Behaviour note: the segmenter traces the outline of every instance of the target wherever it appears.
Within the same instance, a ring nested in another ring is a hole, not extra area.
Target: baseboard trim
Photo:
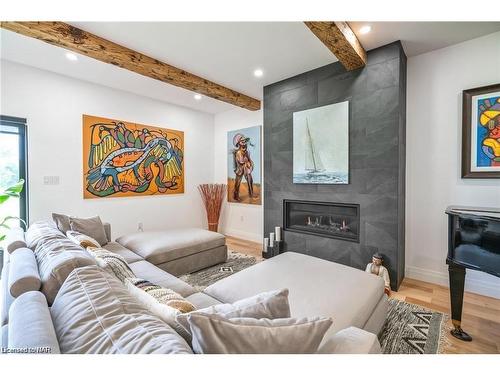
[[[476,275],[468,273],[466,277],[466,282],[465,289],[466,291],[494,298],[500,299],[500,278],[498,283],[478,279]],[[441,285],[448,287],[449,286],[448,275],[447,273],[424,269],[417,267],[410,266],[405,268],[405,277]]]
[[[229,228],[223,228],[222,233],[228,236],[230,236],[239,238],[250,241],[261,243],[262,239],[262,236],[258,234],[239,230],[237,230]]]

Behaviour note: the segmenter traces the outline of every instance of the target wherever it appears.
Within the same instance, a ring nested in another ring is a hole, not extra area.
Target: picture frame
[[[500,83],[491,85],[469,89],[462,92],[463,107],[462,108],[462,170],[461,177],[465,179],[479,179],[500,178]]]
[[[262,162],[261,157],[262,125],[258,125],[249,127],[227,131],[227,201],[231,203],[257,205],[262,205]]]
[[[349,101],[343,101],[293,113],[293,184],[349,184]]]

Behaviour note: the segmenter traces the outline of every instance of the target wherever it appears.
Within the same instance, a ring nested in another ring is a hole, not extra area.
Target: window
[[[9,186],[13,185],[21,179],[25,179],[25,183],[20,199],[9,199],[2,207],[2,217],[7,216],[17,216],[28,222],[28,210],[27,193],[28,189],[27,182],[27,149],[26,126],[26,119],[0,115],[0,189],[4,189]]]

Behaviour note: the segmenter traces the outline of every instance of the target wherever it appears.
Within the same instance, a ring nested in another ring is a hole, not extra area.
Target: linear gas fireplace
[[[359,204],[354,204],[292,200],[283,200],[284,230],[340,239],[348,241],[359,242],[359,229],[360,225],[359,210]]]

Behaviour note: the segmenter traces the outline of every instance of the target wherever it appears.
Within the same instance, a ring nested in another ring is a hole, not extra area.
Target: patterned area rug
[[[208,286],[231,275],[255,264],[260,261],[256,258],[252,256],[231,251],[228,251],[228,258],[225,263],[213,266],[193,273],[180,276],[180,279],[184,281],[199,290],[203,290]]]
[[[445,333],[447,328],[448,315],[402,301],[390,299],[388,317],[379,339],[384,354],[440,354],[447,342]],[[181,279],[199,290],[203,289],[220,280],[255,264],[260,261],[255,257],[235,252],[229,251],[227,262],[202,270],[181,276]]]
[[[438,354],[442,352],[447,343],[446,335],[448,316],[445,314],[427,309],[423,307],[398,300],[389,299],[389,310],[386,323],[379,337],[383,353],[388,354]]]

